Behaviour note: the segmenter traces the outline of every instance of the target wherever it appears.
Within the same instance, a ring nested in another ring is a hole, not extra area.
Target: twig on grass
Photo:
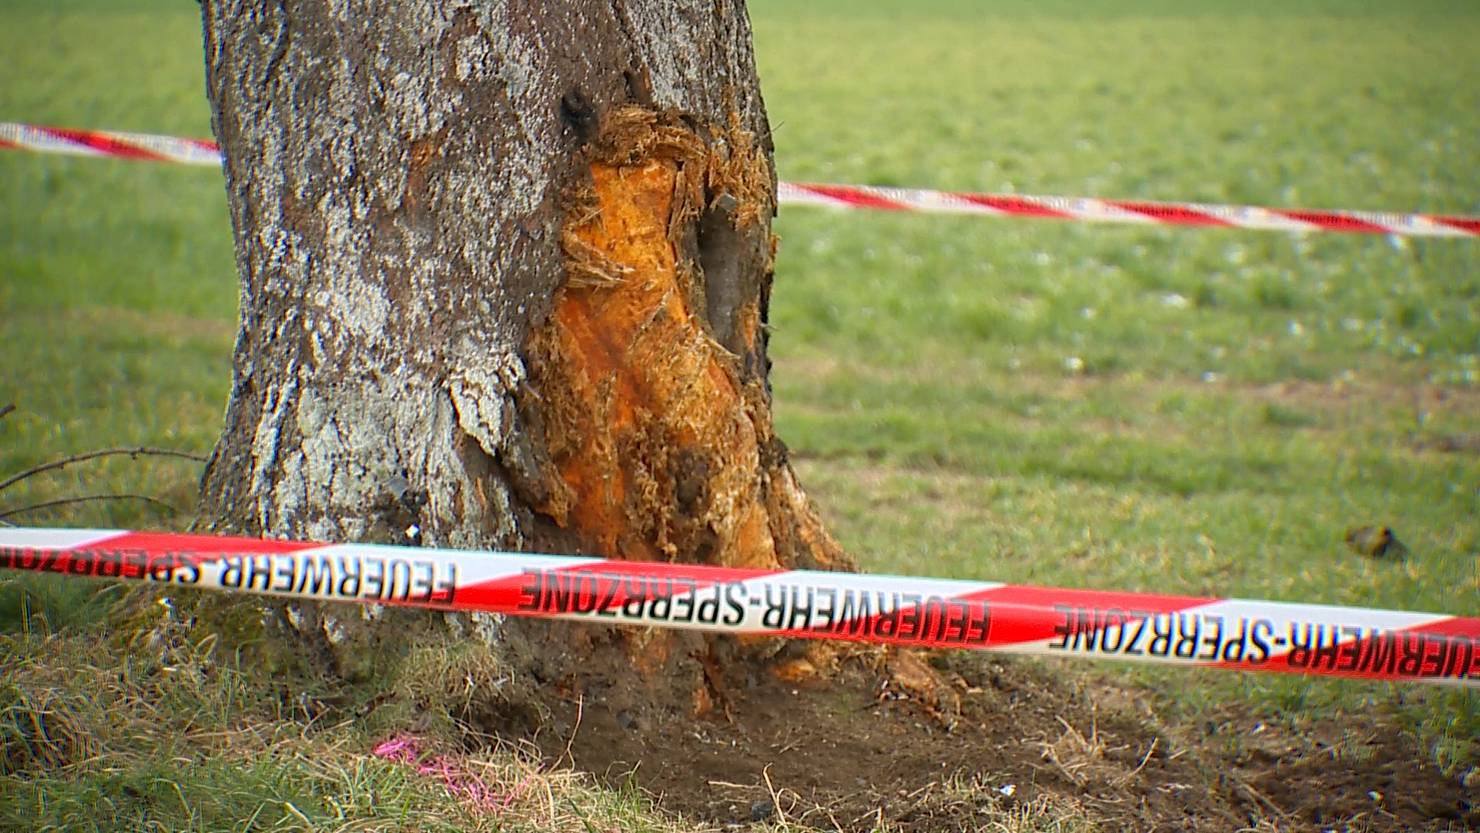
[[[573,768],[576,765],[572,754],[572,747],[580,728],[583,714],[583,702],[584,698],[582,694],[578,699],[575,723],[571,736],[568,738],[563,755],[556,762],[557,767],[561,760],[569,760]]]
[[[732,789],[749,791],[754,790],[762,790],[766,789],[760,785],[748,785],[732,782],[720,780],[707,780],[706,785]]]
[[[46,501],[0,512],[0,520],[18,514],[65,505],[88,502],[111,500],[139,500],[159,507],[171,513],[178,513],[178,509],[172,505],[156,498],[146,495],[127,493],[116,493],[79,496]]]
[[[16,474],[0,482],[0,491],[26,478],[46,471],[63,468],[68,465],[106,456],[125,455],[132,457],[149,456],[175,457],[203,463],[208,459],[203,455],[176,450],[147,447],[135,447],[133,448],[111,448],[69,456],[37,465]]]
[[[6,416],[15,411],[17,406],[12,403],[8,403],[0,407],[0,419],[2,419]]]
[[[1138,775],[1144,769],[1157,748],[1159,738],[1154,737],[1152,742],[1145,755],[1141,760],[1138,766],[1133,770],[1116,779],[1113,785],[1117,788],[1123,788]]]
[[[762,771],[762,775],[767,790],[771,797],[771,803],[781,830],[787,831],[791,830],[785,811],[781,805],[781,796],[774,786],[769,773],[771,764],[767,764]]]
[[[1292,814],[1281,807],[1252,786],[1245,779],[1233,774],[1231,778],[1237,790],[1241,790],[1254,800],[1255,806],[1263,805],[1278,815],[1281,820],[1289,820]]]

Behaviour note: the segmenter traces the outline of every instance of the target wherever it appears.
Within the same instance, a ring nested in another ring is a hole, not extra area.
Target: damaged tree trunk
[[[204,12],[208,92],[223,153],[241,283],[241,322],[225,428],[204,477],[201,518],[210,529],[255,535],[528,550],[754,567],[833,569],[852,566],[818,521],[771,426],[766,322],[775,247],[772,148],[755,70],[745,9],[740,0],[643,0],[453,3],[206,0]],[[665,688],[701,713],[723,696],[722,671],[737,655],[762,655],[784,673],[808,674],[827,658],[821,652],[642,629],[603,631],[489,619],[478,624],[539,680],[565,679],[603,650],[639,667],[643,698]],[[336,608],[288,616],[343,674],[360,613]]]

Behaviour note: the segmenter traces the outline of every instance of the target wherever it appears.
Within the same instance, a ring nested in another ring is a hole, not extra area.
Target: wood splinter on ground
[[[765,154],[734,117],[724,128],[633,105],[609,111],[588,148],[590,179],[572,195],[562,236],[568,276],[549,319],[533,332],[526,346],[531,388],[520,410],[536,411],[549,458],[534,508],[563,530],[574,532],[591,551],[610,558],[693,562],[758,569],[855,569],[855,564],[828,533],[790,468],[785,447],[773,432],[766,372],[764,320],[776,244],[763,220],[775,210],[775,181]],[[836,666],[842,648],[815,643],[783,651],[784,641],[769,637],[743,641],[743,653],[772,659],[773,673],[790,681],[826,674]],[[655,674],[673,657],[677,634],[642,629],[626,636],[629,657],[644,674]],[[924,701],[933,714],[956,695],[928,691],[929,666],[918,660],[884,663],[888,669],[909,668],[910,684],[899,687]],[[691,702],[701,714],[727,702],[711,650]],[[852,653],[878,655],[877,649],[852,649]]]

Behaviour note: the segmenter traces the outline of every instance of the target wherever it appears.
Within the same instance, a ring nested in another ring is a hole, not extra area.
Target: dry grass
[[[161,627],[125,653],[90,635],[0,636],[0,829],[71,830],[197,830],[247,827],[268,830],[377,831],[693,830],[692,826],[658,815],[637,791],[601,789],[588,775],[545,764],[527,749],[493,742],[471,753],[435,736],[419,744],[414,754],[390,760],[380,754],[366,722],[327,715],[305,720],[286,688],[245,672],[207,640],[192,644],[161,615]],[[499,684],[498,670],[465,650],[438,650],[414,660],[407,670],[429,672],[397,687],[431,702],[473,702],[472,692]]]
[[[10,775],[29,770],[57,769],[91,757],[96,753],[97,744],[81,715],[87,704],[78,697],[59,694],[54,688],[22,689],[13,680],[0,688],[0,774]],[[6,673],[11,680],[18,679],[8,667]]]

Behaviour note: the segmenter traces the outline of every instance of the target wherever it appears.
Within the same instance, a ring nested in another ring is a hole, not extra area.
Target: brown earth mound
[[[536,740],[547,757],[569,759],[611,784],[634,782],[654,795],[662,808],[729,829],[780,822],[847,831],[894,829],[909,831],[977,830],[1016,811],[1090,821],[1097,829],[1154,831],[1309,830],[1373,831],[1466,830],[1480,826],[1480,795],[1433,767],[1412,738],[1383,727],[1373,715],[1298,732],[1235,714],[1200,726],[1174,725],[1156,715],[1151,696],[1077,675],[1054,677],[1052,667],[979,655],[942,655],[934,661],[962,695],[962,719],[949,730],[914,702],[887,698],[883,679],[857,668],[831,680],[795,685],[757,674],[731,694],[729,713],[698,721],[682,713],[639,713],[606,705],[598,694],[556,703],[555,721]]]

